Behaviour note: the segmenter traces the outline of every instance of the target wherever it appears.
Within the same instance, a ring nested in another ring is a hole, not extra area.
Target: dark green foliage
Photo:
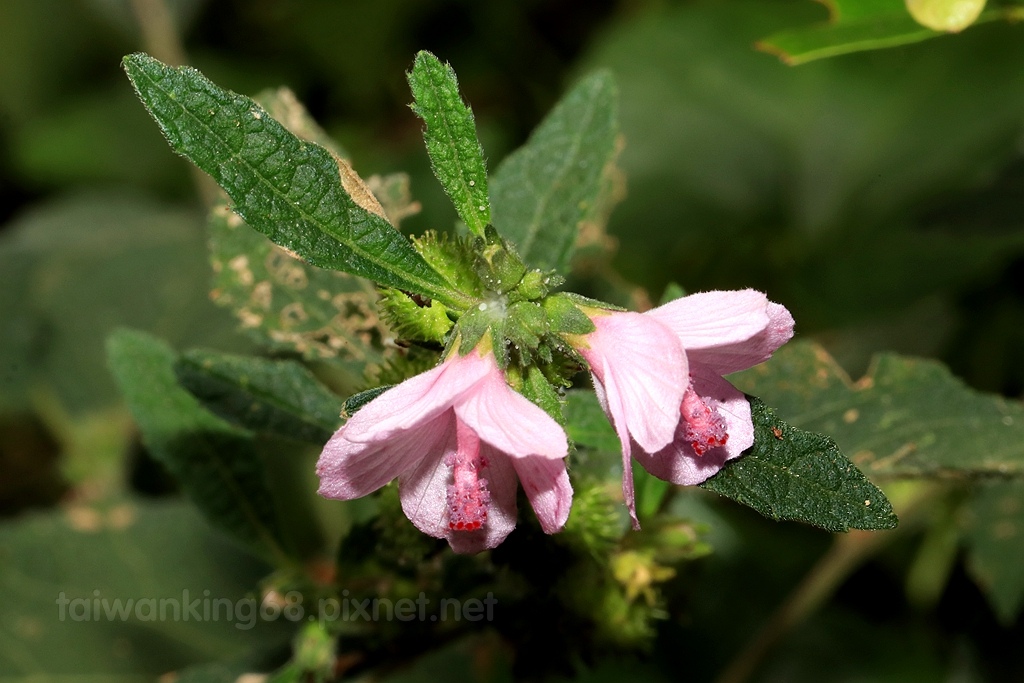
[[[986,474],[1017,475],[1024,473],[1024,404],[970,389],[938,362],[883,353],[874,360],[869,374],[854,383],[821,347],[808,343],[791,343],[781,349],[771,362],[741,374],[735,383],[746,391],[758,394],[793,426],[830,435],[851,458],[873,476],[956,476]]]
[[[491,182],[491,199],[495,226],[504,237],[512,242],[527,265],[544,270],[552,269],[565,272],[569,265],[580,230],[585,222],[596,218],[595,214],[604,207],[605,196],[610,190],[604,178],[615,159],[618,130],[617,91],[610,73],[598,72],[584,79],[570,91],[537,127],[526,144],[503,161],[496,170]]]
[[[174,366],[177,379],[187,389],[211,412],[232,423],[249,430],[266,432],[322,445],[339,426],[343,401],[324,386],[301,364],[288,360],[272,360],[255,357],[229,355],[213,351],[193,350],[183,354]]]
[[[839,449],[829,437],[796,429],[783,422],[757,398],[750,399],[756,442],[741,458],[728,462],[719,473],[700,485],[749,506],[768,517],[806,522],[830,531],[846,531],[850,529],[880,530],[896,528],[897,519],[888,500]]]
[[[24,680],[41,676],[69,679],[84,676],[116,680],[151,680],[170,671],[213,660],[235,673],[257,670],[257,662],[266,659],[288,641],[293,625],[283,618],[273,621],[259,619],[259,601],[251,589],[267,571],[267,566],[228,542],[205,523],[192,506],[178,501],[155,502],[137,499],[120,499],[100,503],[84,503],[23,518],[19,524],[0,527],[0,555],[3,559],[0,593],[19,598],[0,602],[0,633],[7,648],[0,660],[0,675],[6,680]],[[182,676],[182,680],[197,681],[225,680],[221,677]],[[217,619],[211,618],[214,600],[221,600]],[[230,619],[224,603],[231,604]]]
[[[483,237],[485,227],[491,222],[490,202],[488,197],[487,171],[482,148],[478,140],[472,111],[461,99],[455,73],[449,65],[443,64],[430,52],[422,51],[416,55],[413,69],[407,76],[415,101],[412,108],[425,122],[424,137],[434,173],[452,201],[461,218],[471,233]]]
[[[274,505],[264,478],[264,467],[255,450],[252,435],[207,412],[191,394],[179,385],[174,373],[176,355],[163,341],[141,332],[120,329],[109,338],[107,348],[109,366],[143,435],[143,441],[153,456],[171,472],[191,499],[210,521],[278,561],[285,561]]]
[[[360,206],[343,186],[336,158],[319,145],[298,139],[251,99],[219,88],[191,67],[172,68],[146,55],[136,54],[124,58],[124,66],[139,96],[162,129],[171,146],[213,177],[233,199],[235,211],[251,226],[267,235],[272,241],[296,253],[314,265],[355,274],[389,286],[410,290],[451,304],[461,302],[461,296],[450,289],[441,277],[422,260],[405,237],[396,231],[386,218]]]

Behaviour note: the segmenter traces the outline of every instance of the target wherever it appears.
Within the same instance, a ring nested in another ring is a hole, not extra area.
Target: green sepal
[[[579,306],[615,311],[626,311],[626,308],[600,300],[595,299],[571,292],[559,293],[563,295]]]
[[[538,304],[534,302],[521,301],[509,306],[504,328],[505,336],[519,355],[520,364],[525,365],[530,362],[533,353],[538,347],[542,339],[548,332],[548,326],[547,317],[543,308]]]
[[[340,413],[341,418],[346,421],[368,403],[396,385],[389,384],[376,387],[354,394],[344,401]]]
[[[474,349],[486,333],[495,322],[495,315],[487,309],[487,303],[481,303],[482,309],[478,306],[467,311],[459,319],[458,331],[459,345],[459,355],[465,355]],[[492,339],[504,340],[504,336],[497,336]],[[495,346],[505,346],[500,343],[496,343]]]
[[[536,353],[538,362],[545,365],[550,365],[553,361],[553,354],[551,346],[547,344],[541,344],[538,348]]]
[[[474,238],[453,236],[435,231],[428,231],[418,237],[413,238],[415,248],[427,263],[438,272],[456,289],[471,297],[480,298],[486,294],[486,286],[477,272],[476,265],[477,255],[474,249]]]
[[[566,423],[562,408],[562,402],[558,393],[545,376],[541,369],[536,366],[530,365],[525,371],[520,392],[532,402],[541,408],[557,422],[564,427]]]
[[[492,352],[499,367],[504,370],[509,366],[509,352],[507,342],[507,332],[508,322],[506,317],[496,317],[492,319],[488,329],[490,333],[492,342]]]
[[[539,300],[545,297],[549,290],[549,280],[544,273],[539,270],[535,269],[525,273],[519,284],[510,295],[517,299],[529,301]]]
[[[547,297],[543,302],[543,308],[546,315],[549,328],[552,333],[561,334],[583,335],[593,332],[596,328],[593,322],[577,305],[573,296],[565,293],[559,293]]]
[[[476,271],[489,290],[496,292],[505,293],[517,287],[521,282],[526,273],[527,268],[513,246],[503,239],[492,226],[487,226],[485,238],[477,238],[476,250],[477,252]]]
[[[482,236],[491,220],[490,201],[488,195],[487,173],[483,150],[478,140],[473,113],[460,96],[456,74],[452,68],[427,51],[421,51],[416,56],[413,68],[407,76],[415,101],[411,108],[425,123],[424,138],[434,173],[453,203],[460,217],[472,234]]]
[[[421,305],[406,293],[395,289],[386,289],[379,303],[381,318],[392,330],[399,339],[444,344],[446,337],[453,324],[447,314],[447,308],[438,301],[432,301],[427,305]]]

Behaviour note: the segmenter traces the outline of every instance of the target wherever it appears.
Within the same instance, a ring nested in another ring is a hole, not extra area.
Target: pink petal
[[[399,493],[404,513],[420,531],[436,538],[446,538],[454,551],[460,553],[475,553],[498,546],[515,527],[517,515],[516,494],[518,485],[516,475],[507,457],[481,443],[481,451],[489,463],[485,471],[491,498],[486,525],[477,531],[458,531],[450,529],[448,523],[447,486],[451,480],[451,467],[444,463],[445,456],[456,448],[454,431],[444,453],[435,459],[425,460],[413,471],[399,479]]]
[[[328,498],[348,500],[368,495],[392,480],[419,465],[422,461],[437,457],[445,446],[449,433],[454,437],[455,429],[454,413],[447,412],[416,428],[395,434],[386,439],[365,443],[352,442],[347,437],[348,424],[339,429],[326,444],[317,463],[316,471],[321,480],[319,494]]]
[[[680,485],[697,485],[717,473],[727,461],[737,457],[754,443],[754,435],[749,403],[744,394],[713,372],[694,363],[691,367],[694,389],[701,397],[719,400],[717,409],[726,422],[729,438],[725,446],[712,449],[699,456],[695,454],[691,446],[682,437],[682,424],[678,430],[676,441],[654,454],[638,451],[633,455],[646,470],[656,477]]]
[[[451,406],[453,402],[491,372],[493,356],[487,356],[491,361],[490,366],[475,350],[464,356],[453,356],[434,368],[409,379],[388,390],[361,408],[344,426],[345,438],[354,442],[369,442],[389,439],[393,434],[414,428],[420,423],[431,420]]]
[[[716,291],[693,294],[668,303],[646,313],[669,327],[678,337],[691,361],[702,363],[721,375],[749,368],[770,358],[773,352],[792,337],[794,321],[786,308],[768,300],[764,294],[749,289],[737,291]]]
[[[459,418],[473,429],[481,440],[511,457],[539,456],[544,458],[559,459],[566,457],[568,450],[567,438],[562,427],[544,411],[508,386],[493,357],[488,355],[485,360],[491,367],[489,374],[455,403],[455,411]]]
[[[420,531],[436,538],[444,538],[449,532],[448,520],[447,487],[451,480],[451,467],[445,463],[446,457],[455,452],[457,445],[455,425],[453,420],[451,429],[446,435],[437,453],[428,458],[423,458],[415,468],[399,477],[399,494],[403,511],[407,517]]]
[[[566,469],[565,461],[534,457],[510,459],[538,520],[545,533],[551,534],[560,531],[564,526],[568,518],[572,501],[573,492]]]
[[[622,456],[622,485],[623,499],[631,518],[632,525],[635,530],[639,530],[640,526],[635,507],[635,495],[631,453],[633,442],[625,428],[621,429],[616,424],[624,424],[624,420],[617,420],[614,415],[622,410],[617,406],[614,413],[609,402],[609,397],[600,381],[594,376],[593,385],[598,399],[605,411],[611,418],[612,423],[615,428],[620,441]]]
[[[593,317],[596,330],[584,338],[588,346],[579,350],[587,361],[596,380],[601,383],[605,399],[603,403],[625,448],[630,436],[645,450],[656,451],[671,442],[679,419],[679,408],[688,379],[687,358],[674,334],[657,320],[646,315],[629,312],[618,312]]]

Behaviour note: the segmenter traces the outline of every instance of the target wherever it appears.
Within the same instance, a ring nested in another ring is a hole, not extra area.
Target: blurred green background
[[[103,339],[118,325],[151,330],[177,347],[251,348],[230,314],[210,303],[203,209],[189,165],[172,154],[119,68],[122,55],[143,49],[166,61],[182,56],[220,85],[247,94],[286,84],[351,155],[361,175],[406,171],[423,211],[402,224],[410,232],[452,227],[456,216],[430,172],[404,76],[417,49],[430,50],[453,65],[474,112],[491,168],[524,139],[573,79],[593,68],[610,68],[619,82],[627,195],[611,216],[608,232],[618,245],[612,265],[655,302],[670,281],[688,290],[756,287],[794,312],[799,337],[820,340],[855,379],[868,369],[872,353],[887,350],[938,358],[973,387],[1019,399],[1024,379],[1024,26],[995,22],[930,42],[788,67],[752,44],[775,31],[826,20],[826,8],[808,0],[688,2],[641,0],[478,2],[455,0],[126,0],[2,0],[0,9],[0,507],[12,529],[26,510],[96,498],[113,489],[156,494],[172,488],[138,448],[103,359]],[[760,680],[821,680],[814,672],[831,671],[831,680],[1008,680],[1022,671],[1020,619],[998,621],[959,564],[944,592],[924,606],[910,604],[900,582],[912,550],[906,543],[878,557],[847,582],[820,617],[782,646]],[[691,513],[712,522],[714,557],[692,566],[692,583],[679,582],[681,610],[663,623],[645,664],[613,658],[587,669],[595,679],[618,677],[621,669],[659,681],[688,670],[696,681],[710,678],[820,553],[828,537],[794,525],[772,525],[734,507],[701,505]]]

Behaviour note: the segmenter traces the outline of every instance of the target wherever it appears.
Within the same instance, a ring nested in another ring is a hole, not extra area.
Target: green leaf
[[[971,574],[981,587],[1001,622],[1008,626],[1013,624],[1024,605],[1024,575],[1020,563],[1024,545],[1024,481],[995,481],[979,484],[968,503],[965,541],[968,549],[967,565]]]
[[[743,456],[729,462],[716,474],[700,486],[749,506],[771,519],[784,519],[805,522],[830,531],[846,531],[850,529],[879,530],[896,528],[897,519],[888,500],[839,449],[833,440],[825,436],[796,429],[783,422],[759,399],[751,397],[750,401],[755,433],[755,443]]]
[[[163,674],[213,660],[251,660],[286,642],[294,624],[282,618],[273,623],[259,618],[259,599],[251,590],[267,572],[267,566],[223,539],[204,522],[191,505],[178,501],[119,500],[102,505],[81,503],[23,517],[0,527],[0,593],[8,598],[0,602],[0,678],[6,680],[84,680],[150,681]],[[219,619],[201,618],[220,599]],[[123,619],[113,609],[117,601],[129,610]],[[188,619],[188,602],[199,610]],[[99,614],[94,617],[95,600],[99,600]],[[160,601],[164,601],[164,618],[160,618]],[[227,618],[226,604],[231,604],[231,618]],[[106,606],[112,609],[113,618],[107,617]]]
[[[257,94],[254,99],[270,114],[273,119],[279,122],[293,134],[303,140],[315,143],[331,152],[335,157],[348,158],[345,150],[341,148],[313,118],[291,90],[285,86],[279,88],[265,90]]]
[[[391,335],[381,321],[375,308],[380,295],[370,281],[349,274],[320,268],[301,261],[251,228],[232,212],[225,201],[217,201],[209,216],[210,254],[214,272],[213,302],[232,310],[244,330],[272,348],[297,353],[309,360],[330,360],[345,367],[358,377],[387,360],[388,352],[381,341]]]
[[[750,398],[755,432],[755,443],[743,456],[727,463],[721,471],[701,486],[751,507],[769,518],[801,521],[832,531],[845,531],[851,528],[874,530],[894,528],[897,521],[888,500],[839,450],[829,437],[794,429],[780,420],[758,398]],[[596,451],[618,455],[621,447],[615,433],[591,391],[570,391],[566,403],[567,433],[576,444]],[[656,483],[647,488],[646,477],[640,476],[647,513],[652,513],[665,491]]]
[[[412,71],[407,76],[415,101],[412,110],[426,122],[424,137],[434,173],[453,202],[461,219],[473,234],[483,237],[485,228],[491,221],[491,211],[488,197],[487,172],[482,148],[478,139],[472,110],[461,99],[455,72],[450,65],[443,64],[431,53],[422,51],[417,54]]]
[[[206,411],[191,394],[179,385],[174,373],[176,354],[162,341],[145,333],[121,329],[112,334],[107,343],[108,362],[127,404],[139,426],[145,444],[153,456],[171,472],[191,499],[213,523],[280,561],[284,556],[278,537],[278,524],[271,495],[264,478],[264,465],[255,452],[252,436]]]
[[[786,64],[797,65],[819,59],[860,51],[886,48],[913,43],[945,35],[944,31],[934,30],[919,23],[909,14],[904,0],[875,0],[871,3],[860,0],[832,0],[828,5],[832,11],[832,17],[828,23],[778,32],[758,42],[757,48],[778,55]],[[971,23],[976,24],[1000,20],[1015,21],[1024,16],[1022,8],[995,8],[983,12]]]
[[[557,422],[564,426],[565,422],[561,401],[558,393],[537,366],[532,365],[526,368],[521,390],[522,394],[532,402],[541,408]]]
[[[343,173],[336,157],[318,145],[298,139],[251,99],[219,88],[193,68],[173,68],[139,52],[124,58],[123,65],[139,96],[161,128],[172,148],[211,175],[231,197],[235,210],[250,225],[314,265],[355,274],[386,285],[415,292],[455,305],[464,300],[419,256],[408,241],[382,215],[356,202],[343,184]]]
[[[344,401],[341,413],[342,419],[348,419],[368,403],[382,394],[386,391],[394,386],[392,383],[365,390],[351,396]]]
[[[617,154],[616,140],[618,135],[617,89],[609,72],[598,72],[582,80],[555,107],[532,134],[526,144],[503,161],[491,180],[491,199],[494,225],[504,237],[514,243],[521,257],[531,266],[542,269],[564,270],[568,267],[581,227],[604,209],[610,186],[607,180]]]
[[[213,413],[243,428],[271,433],[316,444],[323,444],[340,425],[340,417],[343,401],[323,385],[302,364],[289,360],[273,360],[201,350],[191,350],[182,354],[175,366],[176,379]]]
[[[1024,477],[1024,404],[972,390],[936,361],[883,354],[876,357],[868,374],[854,383],[821,347],[811,343],[791,343],[779,350],[771,361],[732,378],[736,385],[749,393],[756,392],[793,426],[830,434],[851,459],[873,477],[938,476],[992,474]]]

